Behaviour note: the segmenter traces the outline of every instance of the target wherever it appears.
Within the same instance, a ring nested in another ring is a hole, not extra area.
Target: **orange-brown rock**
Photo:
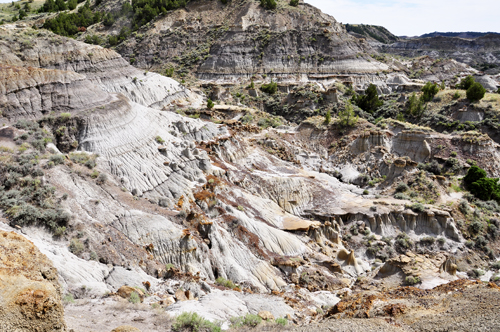
[[[132,293],[137,293],[139,296],[142,303],[145,294],[139,289],[133,287],[127,286],[123,286],[118,289],[117,294],[121,297],[127,299],[129,299]]]
[[[38,250],[35,245],[22,236],[12,232],[0,231],[0,330],[5,331],[16,331],[20,332],[29,331],[45,332],[66,331],[66,325],[64,319],[64,311],[61,301],[61,290],[58,280],[57,271],[47,257]]]

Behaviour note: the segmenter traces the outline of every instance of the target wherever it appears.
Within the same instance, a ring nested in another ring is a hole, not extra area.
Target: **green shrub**
[[[413,242],[410,239],[407,234],[403,232],[397,235],[395,242],[399,247],[405,249],[409,249],[413,246]]]
[[[478,278],[484,275],[485,273],[485,272],[479,269],[474,269],[467,272],[468,276],[472,278]]]
[[[425,211],[425,206],[423,204],[419,203],[414,203],[413,205],[412,203],[411,209],[416,212],[421,212]]]
[[[410,97],[407,103],[407,113],[408,113],[414,116],[418,117],[422,115],[424,109],[423,107],[423,103],[422,99],[417,97],[415,92]]]
[[[231,325],[236,328],[239,327],[244,326],[255,327],[261,323],[262,323],[262,318],[257,315],[250,314],[246,314],[248,315],[238,317],[234,317],[230,318]]]
[[[207,102],[207,109],[209,109],[209,110],[213,108],[215,105],[211,99],[208,99]]]
[[[63,164],[64,162],[64,156],[59,154],[57,155],[52,155],[49,157],[49,161],[54,163],[56,165]]]
[[[498,179],[494,178],[488,178],[486,172],[482,169],[476,166],[472,166],[468,171],[467,175],[463,178],[464,187],[470,191],[474,196],[480,199],[485,201],[494,200],[498,202],[500,201],[500,186],[498,183]]]
[[[231,280],[228,280],[222,277],[220,277],[216,279],[216,284],[220,285],[227,288],[233,289],[237,287]]]
[[[240,121],[243,123],[251,123],[253,120],[254,119],[251,113],[246,113],[241,119],[240,117]]]
[[[375,85],[371,84],[365,91],[365,95],[361,95],[353,96],[352,101],[359,107],[366,112],[372,113],[378,108],[383,105],[383,102],[379,100],[377,89]]]
[[[453,100],[457,100],[461,98],[461,96],[459,92],[457,91],[453,94],[452,98]]]
[[[423,94],[421,97],[423,101],[423,102],[427,102],[431,101],[434,97],[439,91],[439,86],[435,83],[433,83],[427,82],[423,88],[422,89]]]
[[[471,184],[470,188],[470,192],[475,196],[480,199],[486,201],[493,199],[500,200],[500,188],[498,183],[498,179],[494,178],[483,178]]]
[[[386,244],[390,246],[391,244],[392,238],[390,237],[382,237],[381,241],[385,242]]]
[[[367,248],[366,252],[367,254],[372,256],[376,256],[377,254],[381,249],[379,246],[371,246]]]
[[[136,304],[140,302],[140,297],[138,293],[134,291],[134,292],[131,293],[129,299],[127,300],[131,303]]]
[[[104,173],[100,173],[96,179],[96,183],[100,185],[102,185],[106,183],[107,181],[107,175]]]
[[[102,38],[98,35],[94,34],[90,35],[86,35],[84,42],[88,44],[99,45],[103,43],[104,42]]]
[[[70,252],[77,256],[83,252],[85,248],[83,243],[77,238],[73,238],[70,242],[69,249]]]
[[[165,142],[162,138],[161,136],[156,136],[155,139],[156,142],[160,144],[166,143]]]
[[[272,81],[268,84],[263,84],[260,89],[264,92],[269,94],[271,95],[276,93],[277,91],[277,83],[276,83],[271,80]]]
[[[416,277],[407,276],[405,279],[405,284],[409,285],[411,285],[409,286],[414,285],[421,282],[420,278],[415,276]]]
[[[67,293],[63,298],[63,302],[66,304],[70,304],[75,303],[75,301],[74,297],[71,293]]]
[[[66,231],[66,227],[64,226],[60,227],[57,227],[54,232],[54,236],[59,237],[63,235]]]
[[[94,168],[96,165],[96,161],[97,155],[83,152],[73,152],[68,155],[68,156],[71,161],[79,164],[84,165],[90,169]]]
[[[77,0],[68,0],[68,8],[69,10],[73,10],[76,9],[77,5]]]
[[[397,185],[396,190],[398,192],[404,192],[408,190],[409,188],[407,184],[403,182],[401,182]]]
[[[394,196],[394,198],[401,200],[409,200],[409,197],[406,195],[402,193],[396,193]]]
[[[478,221],[474,221],[470,226],[470,229],[472,233],[477,234],[482,231],[482,230],[484,226],[482,222]]]
[[[468,171],[467,175],[463,178],[464,185],[467,189],[469,188],[471,184],[479,180],[479,179],[487,177],[487,172],[477,166],[472,166]]]
[[[66,10],[68,9],[66,3],[62,0],[46,0],[42,6],[39,11],[42,12],[56,12]]]
[[[481,100],[484,96],[486,92],[485,88],[479,83],[476,82],[469,87],[466,92],[467,99],[471,101],[477,101]]]
[[[276,9],[277,5],[276,1],[274,0],[260,0],[260,5],[266,9]]]
[[[458,89],[467,90],[472,86],[475,82],[474,78],[470,75],[465,78],[461,80],[461,81],[457,86]]]
[[[196,332],[199,331],[222,332],[220,326],[207,320],[200,316],[196,313],[190,312],[185,312],[177,316],[175,321],[172,325],[172,331],[183,331],[186,329]]]
[[[478,236],[475,241],[475,246],[480,249],[481,249],[485,248],[488,244],[488,242],[484,236]]]
[[[286,326],[288,324],[288,320],[285,318],[276,318],[275,321],[275,323],[282,326]]]
[[[339,115],[339,125],[342,127],[352,127],[356,125],[358,121],[358,116],[356,116],[354,112],[353,107],[350,101],[348,101],[344,110],[339,112],[338,117]]]
[[[299,0],[290,0],[290,4],[289,2],[290,6],[292,6],[297,7],[299,4]]]
[[[257,125],[260,127],[265,128],[272,127],[274,128],[279,126],[283,124],[282,123],[280,119],[276,117],[277,118],[262,118],[258,121]]]
[[[423,244],[424,245],[430,245],[434,244],[436,240],[435,237],[429,236],[425,237],[422,237],[424,238],[420,239],[419,243]]]
[[[61,13],[54,18],[46,20],[44,24],[43,23],[43,28],[50,30],[55,33],[64,36],[70,37],[76,35],[81,27],[87,28],[92,25],[101,21],[103,14],[99,12],[94,13],[90,7],[90,2],[86,1],[85,5],[78,8],[77,13]],[[56,0],[58,1],[65,2],[62,0]],[[53,9],[48,11],[54,11]],[[54,1],[52,0],[46,0],[49,1]]]
[[[324,121],[326,125],[330,124],[331,120],[331,112],[332,111],[328,110],[325,115],[325,121]]]

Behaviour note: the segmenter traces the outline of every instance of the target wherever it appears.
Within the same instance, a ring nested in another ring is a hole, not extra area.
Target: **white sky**
[[[466,31],[485,32],[500,32],[500,0],[403,0],[399,1],[389,0],[376,0],[372,1],[362,0],[304,0],[308,3],[319,8],[324,12],[333,16],[338,21],[344,23],[372,24],[384,26],[395,35],[402,36],[414,36],[436,31],[445,32],[462,32]]]

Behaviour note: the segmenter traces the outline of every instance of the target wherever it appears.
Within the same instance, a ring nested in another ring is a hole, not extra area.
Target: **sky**
[[[500,0],[403,0],[399,1],[387,0],[304,0],[308,3],[331,15],[338,21],[344,23],[370,24],[383,26],[397,36],[416,36],[435,31],[444,32],[462,32],[466,31],[483,32],[500,32]]]

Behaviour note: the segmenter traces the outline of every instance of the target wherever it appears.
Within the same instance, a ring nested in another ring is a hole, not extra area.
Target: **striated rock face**
[[[111,175],[113,184],[129,193],[111,196],[100,187],[65,172],[54,170],[50,182],[73,193],[67,205],[76,215],[75,225],[83,220],[90,235],[88,245],[100,253],[102,262],[117,265],[138,265],[152,275],[160,277],[166,273],[154,263],[173,264],[187,272],[198,274],[211,280],[221,277],[245,283],[259,291],[276,290],[285,285],[280,273],[261,255],[248,250],[242,242],[247,241],[258,247],[262,244],[269,252],[284,255],[295,255],[308,251],[301,240],[235,209],[234,213],[240,220],[237,232],[239,236],[235,238],[232,229],[227,229],[224,219],[207,222],[195,216],[201,212],[193,196],[207,181],[207,177],[215,171],[207,152],[198,145],[202,142],[206,146],[228,136],[227,128],[208,122],[187,118],[171,112],[164,112],[151,108],[147,100],[151,95],[140,89],[123,90],[120,81],[131,67],[122,61],[120,69],[112,70],[107,76],[91,65],[78,72],[55,69],[34,68],[26,66],[30,61],[19,63],[9,47],[4,57],[17,66],[3,66],[5,96],[18,101],[23,92],[41,86],[55,86],[58,93],[66,93],[69,98],[61,98],[61,109],[70,110],[74,135],[79,150],[99,154],[102,161],[101,170]],[[68,290],[73,290],[87,281],[100,291],[120,287],[118,269],[110,270],[102,265],[73,261],[74,271],[67,271],[63,264],[59,265]],[[31,112],[30,117],[39,118],[44,114],[42,102],[33,104],[30,109],[18,102],[10,102],[7,117],[13,120],[20,114]],[[147,198],[151,203],[173,211],[167,214],[145,212],[122,201],[132,200],[131,192],[136,197],[131,201]],[[161,84],[155,91],[166,91],[167,98],[152,96],[160,103],[175,95],[175,91],[168,91],[170,80],[155,74]],[[176,210],[193,211],[190,221],[175,218]],[[21,73],[17,82],[21,88],[21,93],[6,79],[15,73]],[[102,50],[101,62],[110,64],[108,50]],[[266,207],[266,215],[272,216],[279,206]],[[149,247],[149,258],[134,246]],[[95,198],[101,196],[102,208],[95,209]],[[78,43],[61,38],[61,45],[73,45]],[[22,35],[27,31],[3,31],[7,34]],[[232,203],[226,202],[218,208],[230,210]],[[72,88],[81,81],[90,88]],[[84,270],[93,265],[98,270],[91,274]],[[136,96],[137,104],[127,97],[127,93]],[[53,258],[59,260],[67,253],[62,252]],[[72,68],[52,62],[50,66]],[[152,88],[151,81],[145,81],[145,88]],[[262,204],[260,197],[251,198]],[[94,91],[95,96],[84,94]],[[74,104],[72,99],[83,102]],[[243,193],[234,192],[235,197]],[[80,45],[84,50],[88,45]],[[81,65],[89,64],[82,60]]]
[[[348,34],[344,27],[332,17],[305,3],[300,3],[298,7],[292,7],[280,1],[276,11],[265,10],[257,1],[233,1],[225,5],[217,1],[192,1],[183,9],[171,11],[154,23],[154,27],[147,30],[142,38],[130,39],[119,47],[119,52],[125,57],[132,54],[140,67],[156,66],[170,62],[195,72],[199,78],[208,79],[243,77],[249,77],[257,73],[265,73],[277,77],[298,79],[301,74],[320,74],[345,73],[370,74],[389,69],[387,65],[371,59],[366,53],[374,52],[369,45]]]
[[[21,236],[12,232],[0,231],[0,329],[7,331],[38,331],[43,332],[66,331],[66,325],[64,321],[64,312],[61,300],[61,288],[58,281],[57,271],[49,260],[30,242]]]
[[[109,99],[109,95],[91,83],[84,76],[74,72],[28,67],[6,66],[1,65],[0,70],[0,105],[4,116],[11,120],[22,118],[38,118],[53,111],[72,112],[101,105]]]
[[[77,73],[83,75],[89,82],[81,83],[80,87],[68,85],[70,92],[81,96],[79,102],[85,101],[87,109],[91,107],[93,98],[84,98],[86,93],[91,97],[95,92],[91,90],[96,86],[107,92],[122,93],[132,101],[150,107],[160,109],[174,105],[184,105],[191,102],[195,106],[201,102],[201,96],[197,95],[170,78],[137,69],[127,63],[119,54],[112,50],[93,45],[86,44],[67,38],[62,37],[43,30],[20,29],[0,27],[0,63],[12,66],[35,67],[47,69],[57,69],[51,74],[46,74],[28,86],[43,91],[50,88],[45,86],[52,81],[67,84],[83,77],[74,74]],[[27,99],[28,93],[21,90],[15,92]],[[76,91],[80,89],[89,91]]]
[[[455,37],[446,37],[442,36],[404,40],[399,41],[389,45],[380,45],[380,50],[383,52],[413,57],[427,55],[437,58],[446,57],[471,65],[490,64],[500,64],[500,36],[491,34],[473,39],[467,39]]]

